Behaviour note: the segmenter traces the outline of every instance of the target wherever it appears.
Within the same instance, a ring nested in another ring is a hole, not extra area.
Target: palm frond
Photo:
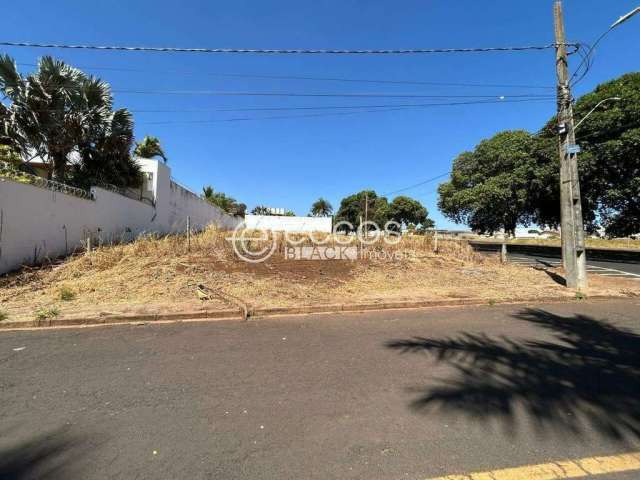
[[[0,54],[0,90],[5,97],[13,101],[17,97],[19,97],[20,92],[24,87],[24,82],[22,77],[19,73],[14,60],[7,55]]]

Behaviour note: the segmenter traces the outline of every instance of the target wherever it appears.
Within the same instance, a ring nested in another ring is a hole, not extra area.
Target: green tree
[[[360,222],[366,219],[375,223],[382,231],[386,228],[387,222],[392,220],[406,227],[409,223],[419,224],[426,228],[431,228],[433,224],[432,220],[428,219],[428,212],[419,202],[409,197],[403,196],[396,197],[390,204],[386,197],[379,197],[374,190],[367,190],[345,197],[341,202],[340,207],[336,215],[336,222],[347,221],[355,228],[359,228]],[[346,231],[346,226],[340,229]]]
[[[438,205],[443,214],[457,223],[467,223],[473,230],[492,233],[500,229],[513,235],[518,224],[529,224],[532,218],[529,191],[535,178],[536,170],[536,160],[533,155],[535,144],[533,137],[526,131],[505,131],[481,142],[474,151],[461,154],[454,162],[450,181],[441,184],[438,191],[440,196]]]
[[[310,212],[312,216],[321,217],[326,217],[331,215],[333,211],[333,207],[328,201],[321,197],[317,201],[313,203],[311,208],[311,212]]]
[[[156,137],[150,136],[145,136],[142,141],[136,143],[134,154],[139,157],[151,159],[155,157],[160,157],[166,163],[169,161],[163,150],[161,146],[160,140]]]
[[[203,193],[202,197],[210,203],[218,207],[229,214],[244,217],[246,210],[246,205],[238,202],[232,197],[220,192],[215,192],[211,186],[203,187]]]
[[[580,98],[573,109],[577,123],[602,101],[614,97],[621,97],[621,102],[610,101],[602,104],[582,123],[576,133],[577,140],[583,151],[578,157],[578,164],[581,187],[583,215],[586,229],[591,232],[601,226],[605,227],[607,234],[614,236],[630,235],[640,231],[640,152],[638,140],[640,133],[640,73],[631,73],[600,85],[592,92]],[[559,162],[557,136],[557,120],[553,117],[539,133],[537,152],[539,167],[537,188],[532,192],[536,206],[534,210],[536,221],[544,225],[558,225],[560,221],[559,214]]]
[[[434,226],[434,222],[428,218],[428,211],[420,202],[407,196],[398,196],[393,200],[389,206],[389,215],[390,219],[408,228],[412,224],[415,231],[416,225],[420,225],[424,228],[431,228]]]
[[[386,198],[379,199],[375,191],[371,190],[366,190],[346,197],[341,200],[340,207],[336,215],[336,222],[349,222],[355,229],[361,224],[359,223],[365,219],[365,212],[370,220],[375,221],[388,218],[388,203]],[[342,231],[347,228],[341,228]],[[382,224],[386,223],[386,219]]]
[[[511,232],[515,224],[536,224],[556,227],[560,224],[558,120],[554,116],[536,135],[528,139],[526,132],[521,132],[519,141],[511,132],[504,132],[480,144],[475,151],[461,154],[455,161],[451,180],[440,186],[439,206],[445,215],[457,222],[469,224],[473,228],[484,231],[494,231],[502,227]],[[594,231],[602,225],[610,236],[628,235],[640,232],[640,73],[631,73],[600,85],[592,92],[578,99],[574,107],[575,122],[584,120],[575,133],[582,150],[578,160],[583,217],[586,231]],[[488,154],[482,145],[501,145],[499,155]],[[622,101],[600,102],[618,96]],[[493,165],[482,162],[483,157],[494,161]],[[511,140],[506,143],[497,139],[507,140],[511,136]]]

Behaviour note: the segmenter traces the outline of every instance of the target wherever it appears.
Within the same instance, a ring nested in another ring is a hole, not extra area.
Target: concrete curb
[[[31,320],[11,322],[0,322],[0,330],[28,329],[54,327],[81,326],[118,324],[129,324],[170,321],[175,322],[186,320],[212,320],[235,319],[242,319],[242,314],[240,310],[195,311],[191,312],[160,314],[153,313],[149,314],[136,314],[106,315],[98,317],[61,318],[57,318],[38,320],[37,319]]]
[[[248,319],[258,319],[281,316],[332,313],[350,313],[393,310],[445,307],[502,305],[530,303],[563,302],[576,301],[574,297],[560,296],[542,298],[536,297],[490,302],[486,299],[474,298],[445,300],[379,302],[346,304],[329,304],[294,307],[281,307],[259,308],[250,310]],[[43,320],[34,320],[11,322],[0,322],[0,330],[6,331],[11,330],[45,328],[94,326],[103,325],[153,323],[172,323],[184,321],[211,321],[230,320],[243,321],[248,320],[241,308],[229,310],[201,311],[161,314],[139,314],[107,315],[99,317],[73,318],[58,318]],[[588,297],[588,300],[624,299],[625,297],[596,295]]]

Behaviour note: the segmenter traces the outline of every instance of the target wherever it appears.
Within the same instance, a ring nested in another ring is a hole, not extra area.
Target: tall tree
[[[156,137],[150,136],[145,136],[142,141],[136,143],[134,154],[139,157],[151,159],[155,157],[161,157],[166,164],[168,159],[163,150],[161,146],[160,140]]]
[[[313,216],[320,217],[326,217],[331,215],[333,211],[333,207],[328,201],[321,197],[316,201],[312,205],[310,214]]]
[[[509,234],[514,234],[517,224],[527,224],[531,222],[529,190],[535,178],[536,164],[533,154],[535,142],[531,135],[524,131],[505,131],[481,142],[474,151],[461,154],[454,162],[450,181],[440,185],[439,192],[440,196],[438,206],[447,217],[458,223],[465,223],[475,230],[492,233],[500,229]]]

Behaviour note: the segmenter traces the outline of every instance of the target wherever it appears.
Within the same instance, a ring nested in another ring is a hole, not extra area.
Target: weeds
[[[71,301],[75,299],[76,298],[76,294],[71,288],[65,287],[61,287],[58,293],[59,293],[59,299],[63,301]]]
[[[8,319],[8,315],[5,311],[1,311],[0,309],[0,321],[3,321]]]
[[[337,297],[343,302],[382,299],[482,298],[487,305],[500,304],[505,298],[543,296],[561,289],[543,273],[511,265],[502,265],[495,258],[477,253],[465,241],[438,239],[438,254],[434,253],[435,239],[430,235],[405,235],[397,245],[389,245],[382,240],[365,248],[373,254],[358,261],[283,261],[287,238],[280,233],[247,232],[245,239],[254,239],[252,247],[257,250],[275,245],[275,253],[267,262],[260,264],[243,263],[235,254],[230,232],[208,228],[191,236],[191,250],[187,251],[185,235],[143,236],[130,243],[98,246],[89,255],[75,255],[54,267],[26,268],[21,272],[0,278],[0,302],[11,314],[11,319],[21,316],[32,318],[38,305],[50,306],[97,309],[141,308],[159,302],[175,305],[179,302],[198,304],[193,286],[203,284],[229,295],[253,300],[256,305],[281,306],[315,303],[333,303]],[[314,239],[328,246],[338,246],[353,240],[352,246],[358,245],[354,236],[315,233],[311,234],[288,234],[289,239],[301,246],[311,246]],[[54,307],[37,311],[37,318],[53,318],[57,311]],[[50,303],[41,303],[45,297]]]
[[[55,318],[59,315],[59,311],[57,307],[51,307],[47,308],[45,307],[41,307],[35,311],[35,316],[37,320],[43,320]]]
[[[575,296],[576,300],[582,301],[580,300],[585,300],[587,299],[587,295],[585,293],[581,292],[576,292]]]

